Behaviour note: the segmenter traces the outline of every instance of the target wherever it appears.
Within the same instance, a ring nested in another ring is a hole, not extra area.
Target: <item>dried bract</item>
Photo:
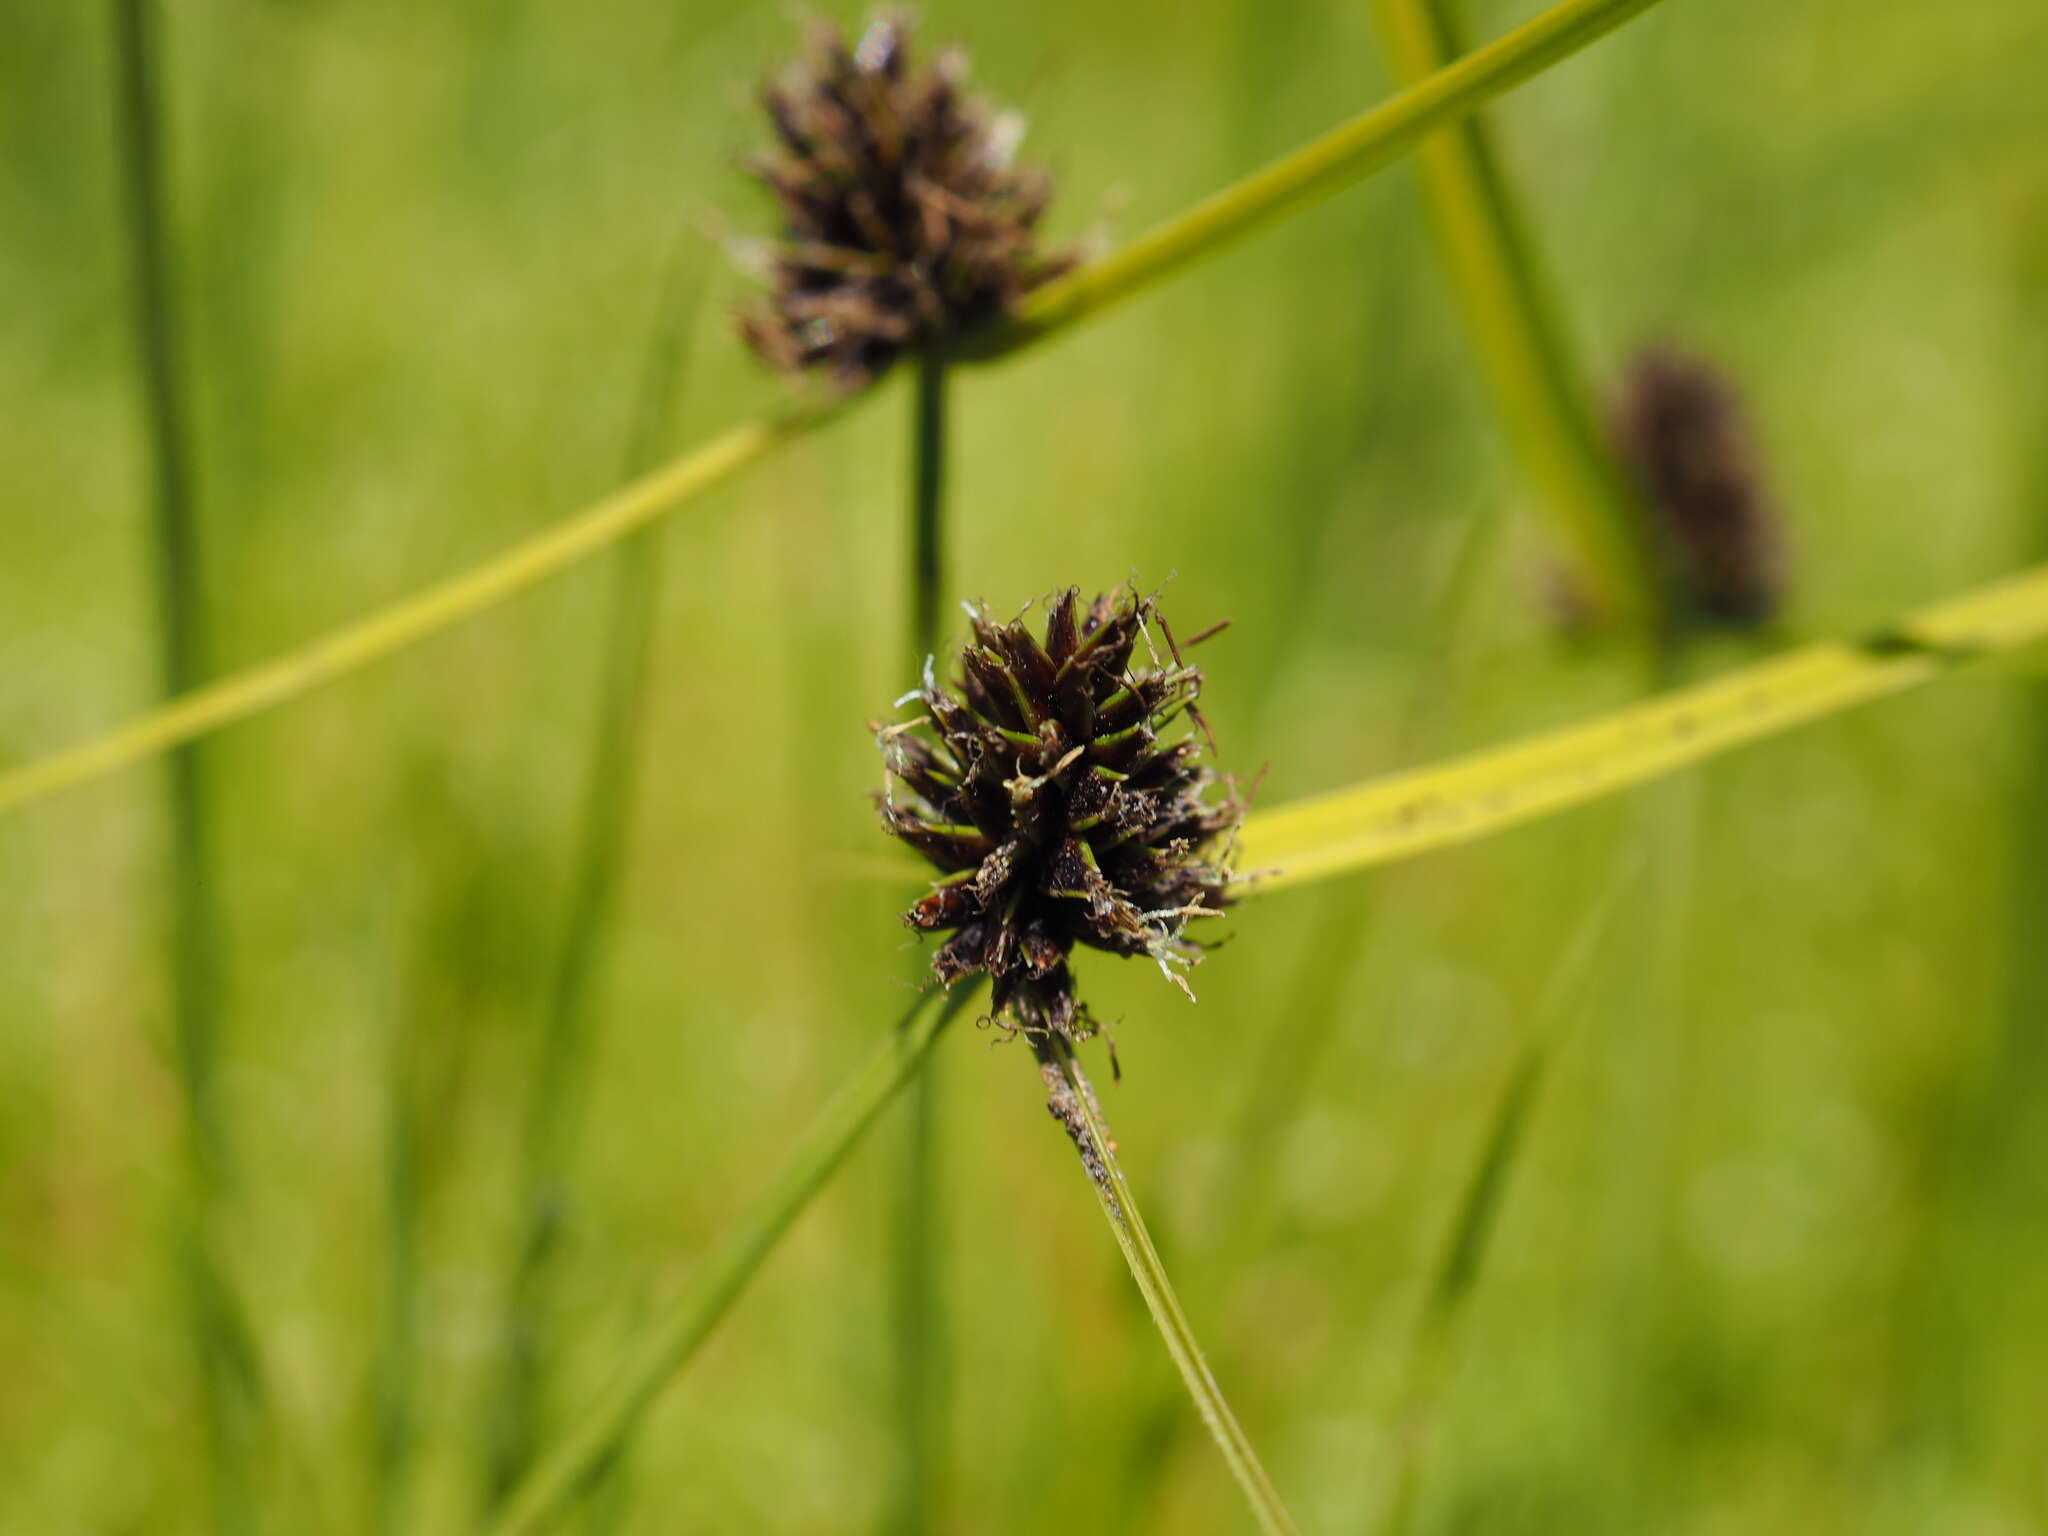
[[[1241,816],[1235,796],[1209,797],[1213,777],[1193,736],[1165,742],[1161,733],[1183,714],[1197,723],[1201,672],[1184,662],[1153,600],[1128,591],[1084,608],[1071,588],[1052,600],[1042,642],[1021,619],[1001,624],[975,611],[954,691],[940,686],[928,661],[923,686],[905,699],[923,705],[923,718],[877,731],[891,780],[880,810],[885,828],[926,857],[942,874],[905,919],[916,931],[951,933],[934,957],[933,972],[947,985],[979,971],[991,975],[996,1013],[1032,1034],[1085,1038],[1093,1029],[1076,1000],[1067,958],[1076,944],[1153,961],[1185,991],[1179,969],[1197,961],[1201,947],[1186,931],[1196,919],[1220,911],[1228,898],[1227,839]]]
[[[778,143],[753,168],[781,205],[785,238],[768,253],[773,292],[741,315],[742,334],[763,357],[785,370],[821,369],[846,389],[868,384],[905,351],[942,344],[1008,313],[1022,295],[1068,268],[1070,258],[1039,253],[1033,232],[1050,196],[1050,178],[1011,163],[1020,125],[965,91],[965,56],[949,49],[921,67],[910,60],[908,20],[890,13],[873,20],[853,49],[831,23],[817,23],[800,63],[762,95]]]

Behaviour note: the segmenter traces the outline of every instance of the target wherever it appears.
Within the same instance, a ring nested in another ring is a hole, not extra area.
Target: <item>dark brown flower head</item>
[[[886,13],[873,20],[853,49],[831,23],[816,23],[804,58],[762,96],[778,142],[753,168],[780,204],[785,232],[769,258],[774,291],[740,317],[743,335],[766,360],[788,370],[823,368],[843,387],[859,387],[880,376],[902,351],[945,342],[1007,313],[1023,294],[1069,267],[1069,258],[1038,253],[1033,232],[1051,194],[1047,175],[1011,164],[1019,126],[965,91],[965,56],[949,49],[923,67],[911,63],[908,19]]]
[[[1673,597],[1700,620],[1743,627],[1768,623],[1777,613],[1783,594],[1783,556],[1776,512],[1762,487],[1755,450],[1740,399],[1733,385],[1711,366],[1667,347],[1653,347],[1640,352],[1632,363],[1612,418],[1615,448],[1637,480],[1650,523],[1649,533]]]
[[[1083,608],[1071,588],[1052,600],[1042,643],[1020,619],[1003,625],[974,611],[955,692],[939,687],[929,660],[923,686],[901,701],[922,704],[923,718],[877,730],[891,780],[880,809],[884,826],[936,865],[942,876],[905,917],[914,930],[952,933],[933,958],[933,972],[947,985],[979,971],[992,976],[995,1012],[1030,1033],[1083,1038],[1093,1029],[1076,1000],[1067,958],[1077,943],[1123,956],[1147,956],[1186,991],[1178,969],[1199,960],[1200,945],[1186,934],[1194,918],[1221,910],[1227,899],[1227,836],[1240,819],[1235,797],[1208,798],[1212,778],[1195,738],[1160,739],[1184,713],[1199,725],[1200,670],[1185,664],[1153,600],[1130,591]]]

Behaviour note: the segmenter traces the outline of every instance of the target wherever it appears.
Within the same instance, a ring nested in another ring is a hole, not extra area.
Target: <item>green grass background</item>
[[[1603,891],[1629,881],[1533,1120],[1482,1283],[1424,1502],[1434,1532],[2048,1531],[2048,692],[2007,668],[1817,727],[1643,796],[1242,910],[1189,1006],[1145,967],[1082,965],[1126,1068],[1106,1107],[1223,1385],[1305,1529],[1361,1530],[1388,1496],[1399,1376],[1418,1307],[1492,1106],[1561,957]],[[166,8],[171,165],[218,667],[256,661],[497,550],[615,483],[664,262],[765,220],[737,166],[758,135],[749,84],[792,49],[779,5],[212,1]],[[223,1246],[255,1322],[271,1397],[263,1495],[273,1530],[460,1529],[476,1497],[528,1068],[559,938],[607,583],[593,567],[219,740],[212,752],[228,957],[224,1098],[240,1159]],[[1566,316],[1596,376],[1658,336],[1718,358],[1747,390],[1796,554],[1795,632],[1832,632],[2048,554],[2048,15],[2035,0],[1672,0],[1488,114]],[[957,382],[953,587],[1007,609],[1060,584],[1163,579],[1177,623],[1238,620],[1204,655],[1222,757],[1278,801],[1625,699],[1638,669],[1553,629],[1540,521],[1495,427],[1405,165],[1277,227],[1066,338]],[[561,1412],[578,1401],[903,1005],[906,956],[865,795],[879,777],[864,723],[901,690],[908,389],[885,397],[673,519],[637,826],[609,964],[559,1310]],[[185,1164],[166,1037],[160,796],[143,769],[0,823],[0,1526],[9,1532],[199,1530],[208,1505],[172,1239]],[[0,761],[21,762],[142,708],[154,678],[147,508],[101,8],[18,0],[0,19]],[[953,1388],[950,1529],[1239,1531],[1248,1520],[1215,1450],[1185,1422],[1162,1448],[1139,1430],[1160,1351],[1024,1052],[964,1029],[941,1050]],[[1060,175],[1056,234],[1115,241],[1360,108],[1388,89],[1367,5],[1147,1],[995,8],[934,0],[925,31],[971,44],[981,82],[1030,113],[1029,151]],[[651,1421],[593,1524],[631,1532],[871,1529],[891,1486],[885,1133],[836,1181]],[[1288,1003],[1318,986],[1336,1010],[1252,1224],[1219,1231],[1214,1214],[1253,1078],[1315,1031]],[[728,332],[741,280],[719,270],[701,318],[678,429],[697,438],[779,395]],[[1463,538],[1500,515],[1511,530],[1448,670],[1430,617]],[[415,1303],[392,1315],[395,1155],[419,1196]],[[1533,9],[1489,0],[1471,18],[1485,37]],[[1402,741],[1417,676],[1435,675],[1421,734]],[[1355,943],[1325,914],[1371,900]]]

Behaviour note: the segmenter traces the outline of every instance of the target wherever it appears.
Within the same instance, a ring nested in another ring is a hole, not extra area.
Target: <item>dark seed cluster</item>
[[[789,370],[821,368],[847,389],[870,383],[905,350],[946,342],[1006,313],[1023,294],[1069,267],[1069,258],[1039,253],[1033,232],[1051,194],[1047,175],[1011,163],[1019,126],[965,91],[965,55],[949,49],[921,68],[910,61],[908,19],[891,13],[874,19],[852,49],[831,23],[816,23],[806,55],[762,96],[778,143],[753,168],[781,205],[785,237],[771,252],[772,293],[741,316],[743,335],[766,360]]]
[[[1783,556],[1775,511],[1764,492],[1752,438],[1736,388],[1713,367],[1669,348],[1655,346],[1636,355],[1613,414],[1616,449],[1636,478],[1645,501],[1653,542],[1674,597],[1702,620],[1738,626],[1762,625],[1775,617],[1783,596]]]
[[[928,661],[923,687],[905,698],[924,707],[921,719],[877,730],[891,780],[880,810],[886,829],[924,855],[942,875],[906,916],[914,930],[951,933],[933,959],[933,972],[947,985],[980,971],[992,977],[996,1013],[1031,1034],[1085,1038],[1093,1028],[1076,1001],[1067,959],[1076,943],[1123,956],[1148,956],[1185,991],[1180,971],[1200,957],[1188,925],[1225,905],[1227,837],[1240,817],[1234,795],[1210,799],[1211,775],[1195,738],[1160,739],[1182,714],[1201,724],[1196,705],[1203,676],[1182,657],[1153,600],[1130,591],[1083,606],[1072,588],[1052,599],[1042,642],[1021,620],[1001,624],[975,612],[954,692],[940,686]]]

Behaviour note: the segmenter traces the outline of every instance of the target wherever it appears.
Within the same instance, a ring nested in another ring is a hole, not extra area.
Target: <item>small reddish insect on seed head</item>
[[[957,927],[977,911],[971,889],[958,883],[937,887],[913,906],[906,918],[911,927],[926,932]]]

